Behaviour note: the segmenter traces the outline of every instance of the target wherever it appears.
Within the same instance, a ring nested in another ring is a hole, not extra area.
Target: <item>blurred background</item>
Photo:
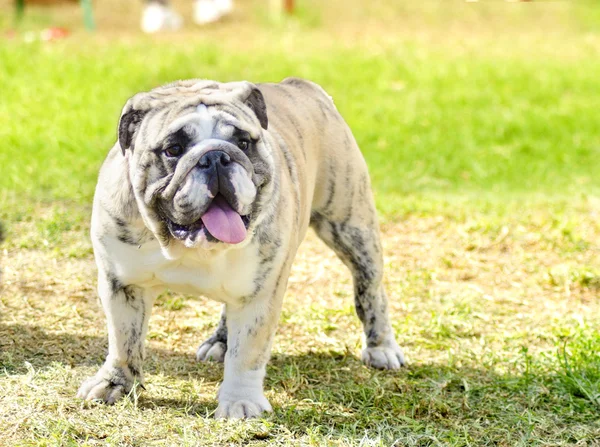
[[[447,196],[506,197],[549,195],[566,197],[598,191],[597,160],[600,142],[597,130],[600,99],[596,93],[600,45],[600,7],[588,2],[422,1],[296,0],[294,14],[277,13],[278,1],[238,0],[232,13],[218,22],[202,27],[193,24],[191,1],[175,0],[172,6],[184,17],[184,29],[147,36],[139,30],[143,1],[102,0],[93,3],[95,32],[86,31],[83,11],[78,2],[60,2],[56,5],[27,4],[21,21],[15,21],[14,1],[0,0],[0,80],[2,88],[0,139],[19,151],[3,150],[0,157],[3,202],[24,195],[37,199],[76,199],[88,204],[100,161],[113,142],[121,106],[131,94],[177,79],[198,77],[222,80],[278,81],[289,75],[311,78],[330,92],[355,133],[373,172],[381,209],[390,214]]]

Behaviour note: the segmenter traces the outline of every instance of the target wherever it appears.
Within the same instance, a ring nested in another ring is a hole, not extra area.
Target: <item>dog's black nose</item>
[[[226,152],[219,150],[213,150],[204,154],[200,159],[198,163],[199,168],[208,169],[216,167],[219,165],[226,166],[231,163],[231,157]]]

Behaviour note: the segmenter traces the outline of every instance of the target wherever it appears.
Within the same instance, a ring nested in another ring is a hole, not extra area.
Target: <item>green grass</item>
[[[26,45],[9,43],[0,49],[3,66],[0,76],[3,92],[0,120],[11,124],[0,129],[0,137],[6,148],[0,155],[2,194],[21,194],[38,199],[65,199],[88,203],[92,194],[95,174],[103,157],[115,138],[115,129],[121,107],[132,93],[180,78],[200,77],[230,80],[278,81],[291,74],[313,79],[328,90],[353,129],[369,163],[378,194],[387,198],[449,194],[471,195],[548,194],[570,197],[574,194],[597,194],[599,185],[595,162],[600,152],[600,137],[596,131],[600,111],[596,74],[600,71],[597,45],[587,44],[584,37],[565,42],[554,52],[554,41],[539,44],[539,58],[531,47],[536,41],[516,42],[509,52],[504,41],[452,48],[442,44],[422,45],[405,37],[375,46],[324,44],[321,52],[298,46],[300,39],[291,33],[290,42],[277,43],[259,52],[236,48],[231,42],[218,46],[211,41],[198,39],[195,43],[140,40],[109,45],[81,36],[84,46],[76,42]]]
[[[83,34],[78,8],[31,9],[19,30],[36,30],[54,23],[75,28],[74,36],[62,42],[26,44],[19,38],[0,42],[0,218],[6,228],[0,261],[3,270],[0,300],[0,445],[28,446],[105,445],[240,445],[441,446],[600,445],[600,301],[600,176],[600,97],[597,93],[600,60],[599,9],[590,3],[535,2],[515,5],[492,1],[475,3],[356,1],[302,2],[298,17],[273,22],[259,1],[240,2],[242,12],[218,26],[149,38],[135,32],[140,4],[108,0],[96,9],[101,33]],[[261,421],[225,422],[212,419],[222,366],[194,362],[194,347],[216,327],[219,306],[201,298],[165,293],[156,304],[148,338],[147,389],[112,407],[84,404],[73,397],[80,382],[100,365],[106,350],[104,318],[95,297],[95,269],[88,237],[90,205],[99,165],[115,139],[120,108],[132,93],[180,78],[198,77],[231,80],[276,81],[291,75],[310,78],[325,87],[351,126],[369,164],[383,225],[387,286],[394,328],[411,364],[402,372],[375,372],[360,364],[360,328],[352,306],[350,277],[338,260],[311,234],[302,248],[293,271],[266,382],[267,395],[276,413]],[[0,30],[12,26],[7,15],[0,17]]]

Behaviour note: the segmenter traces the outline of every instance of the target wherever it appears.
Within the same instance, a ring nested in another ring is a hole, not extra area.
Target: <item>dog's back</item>
[[[333,100],[322,87],[312,82],[297,78],[288,78],[277,84],[260,84],[259,87],[265,98],[269,120],[269,129],[282,134],[294,156],[297,165],[301,174],[300,179],[308,200],[310,211],[329,215],[334,218],[343,215],[354,195],[352,190],[361,185],[366,188],[370,188],[367,167],[361,152],[350,129],[334,104]],[[284,128],[288,135],[279,130]]]

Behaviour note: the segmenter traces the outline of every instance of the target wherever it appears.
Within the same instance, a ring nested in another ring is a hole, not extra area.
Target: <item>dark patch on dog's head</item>
[[[262,94],[258,88],[254,87],[251,91],[246,101],[246,105],[252,109],[256,115],[259,121],[262,128],[266,130],[268,127],[268,120],[266,103]]]
[[[119,124],[118,134],[118,138],[123,154],[124,154],[126,150],[132,147],[133,138],[147,111],[137,110],[133,109],[124,113],[121,117]]]

